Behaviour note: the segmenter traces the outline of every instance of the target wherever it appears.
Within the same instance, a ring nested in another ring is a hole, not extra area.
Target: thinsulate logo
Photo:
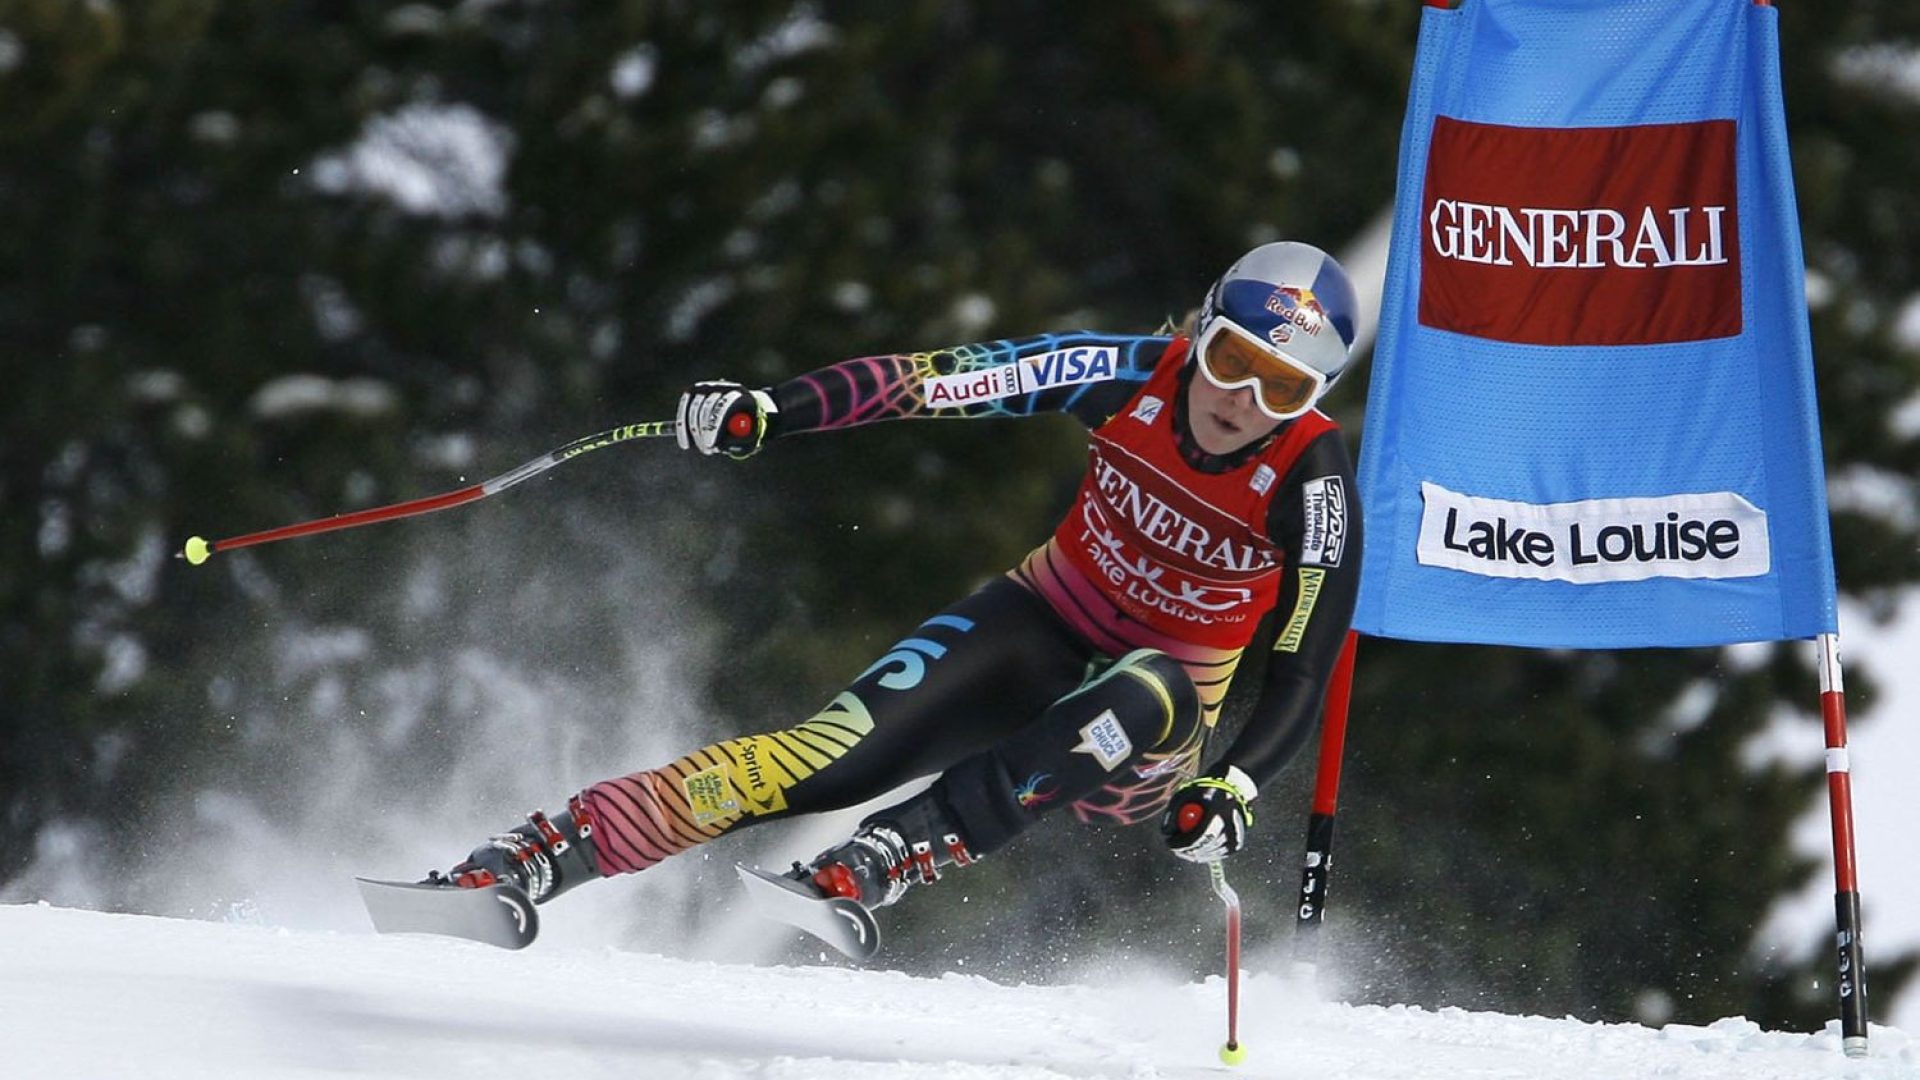
[[[1742,328],[1734,123],[1725,121],[1604,128],[1519,128],[1437,117],[1432,130],[1423,200],[1419,321],[1427,327],[1509,342],[1548,345],[1636,345],[1736,336]]]

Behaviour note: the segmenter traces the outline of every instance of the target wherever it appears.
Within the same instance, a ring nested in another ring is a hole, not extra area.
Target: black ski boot
[[[796,863],[787,877],[812,884],[824,897],[846,897],[870,909],[894,904],[913,883],[930,883],[938,879],[937,867],[969,865],[978,859],[970,854],[963,838],[928,792],[866,819],[850,839],[822,853],[807,865]]]
[[[528,815],[528,822],[490,839],[447,873],[431,872],[425,883],[478,889],[500,882],[516,885],[536,903],[544,903],[585,881],[599,876],[590,816],[577,798],[570,800],[568,811],[550,819],[538,809]]]

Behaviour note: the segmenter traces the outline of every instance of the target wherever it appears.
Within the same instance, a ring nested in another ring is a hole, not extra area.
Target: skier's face
[[[1213,455],[1225,455],[1237,451],[1274,431],[1279,424],[1261,412],[1255,403],[1255,390],[1250,386],[1242,386],[1232,390],[1222,390],[1196,371],[1188,386],[1188,426],[1196,442],[1203,451]]]

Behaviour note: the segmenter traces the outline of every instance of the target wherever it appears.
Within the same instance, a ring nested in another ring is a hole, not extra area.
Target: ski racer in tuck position
[[[1315,246],[1279,241],[1249,251],[1212,286],[1188,333],[1148,337],[1073,333],[851,360],[761,390],[723,381],[697,383],[679,400],[679,444],[702,454],[749,458],[769,439],[893,419],[1071,414],[1091,430],[1089,467],[1069,515],[1020,565],[924,622],[812,717],[788,729],[724,740],[657,767],[591,784],[550,818],[538,812],[428,882],[470,888],[510,882],[541,904],[591,879],[638,871],[750,824],[855,805],[917,777],[939,774],[925,791],[869,816],[849,839],[786,874],[788,887],[873,908],[896,902],[909,887],[998,850],[1050,812],[1067,807],[1079,821],[1133,824],[1156,817],[1175,855],[1214,862],[1243,848],[1257,793],[1305,743],[1352,615],[1361,558],[1360,518],[1349,455],[1337,426],[1314,407],[1350,361],[1356,298],[1343,268]],[[1202,754],[1241,655],[1270,614],[1273,647],[1258,699],[1245,729],[1201,772]]]

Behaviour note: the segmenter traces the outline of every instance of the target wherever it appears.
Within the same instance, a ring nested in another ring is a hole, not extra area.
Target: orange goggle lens
[[[1282,355],[1224,318],[1216,318],[1197,344],[1201,370],[1214,385],[1226,391],[1249,385],[1256,388],[1255,400],[1262,413],[1275,420],[1288,420],[1303,414],[1315,403],[1326,382],[1324,374]]]

